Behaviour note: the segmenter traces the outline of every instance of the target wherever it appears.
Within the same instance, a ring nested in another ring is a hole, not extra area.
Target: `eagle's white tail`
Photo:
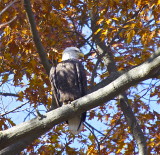
[[[76,116],[75,117],[69,120],[68,121],[69,129],[74,135],[79,134],[83,127],[83,122],[82,124],[81,117],[79,116],[80,117]]]

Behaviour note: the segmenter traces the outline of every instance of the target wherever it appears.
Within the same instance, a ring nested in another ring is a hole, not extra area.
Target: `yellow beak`
[[[84,57],[84,54],[80,52],[79,53],[79,57]]]

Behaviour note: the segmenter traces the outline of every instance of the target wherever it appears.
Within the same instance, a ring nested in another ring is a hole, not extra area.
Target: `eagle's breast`
[[[75,61],[71,60],[73,61],[69,60],[71,61],[64,61],[58,64],[56,68],[56,74],[55,72],[56,78],[56,84],[58,89],[59,97],[59,101],[61,102],[72,101],[81,97],[81,93],[79,87],[79,82],[77,73],[76,66],[78,62],[74,60]]]

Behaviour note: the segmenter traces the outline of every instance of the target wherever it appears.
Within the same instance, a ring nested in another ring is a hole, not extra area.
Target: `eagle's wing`
[[[56,101],[56,108],[61,106],[61,102],[60,104],[58,97],[59,96],[58,87],[56,83],[57,83],[56,80],[56,67],[53,66],[50,71],[50,78],[49,76],[50,80],[50,81],[52,89],[53,94],[51,94],[55,96],[54,97]]]
[[[87,93],[87,80],[86,73],[84,67],[81,62],[80,62],[76,64],[77,75],[79,80],[78,82],[81,93],[81,97],[85,96]],[[84,112],[83,114],[82,112],[81,120],[84,122],[86,118],[86,112]]]
[[[76,80],[77,78],[77,83],[80,90],[81,96],[81,97],[87,94],[87,81],[85,71],[83,66],[81,62],[77,62],[76,64],[75,62],[75,69],[77,77]],[[70,131],[74,134],[78,134],[81,130],[83,126],[83,122],[85,121],[86,117],[86,112],[85,112],[80,115],[75,116],[75,117],[69,120],[68,121]]]

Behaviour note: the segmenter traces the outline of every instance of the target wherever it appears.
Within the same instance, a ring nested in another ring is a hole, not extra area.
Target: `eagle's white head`
[[[80,57],[84,57],[84,54],[82,53],[81,52],[77,47],[68,47],[63,51],[62,56],[62,61],[72,59],[79,59]]]

